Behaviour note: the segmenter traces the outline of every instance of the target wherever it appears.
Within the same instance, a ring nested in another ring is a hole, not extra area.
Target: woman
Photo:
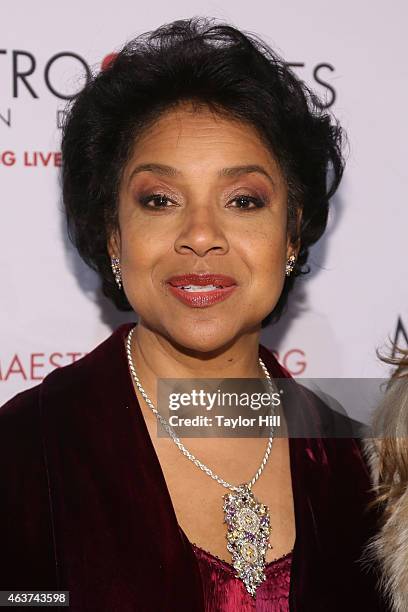
[[[391,609],[397,612],[403,612],[408,609],[408,456],[408,429],[407,425],[408,403],[408,350],[394,348],[396,357],[380,356],[383,361],[396,367],[389,381],[383,400],[376,411],[373,426],[373,438],[364,441],[364,450],[370,463],[372,478],[376,493],[376,503],[381,510],[382,519],[380,529],[367,546],[366,555],[367,560],[379,560],[382,568],[381,587],[390,603]]]
[[[326,434],[320,438],[296,437],[288,416],[290,438],[205,438],[187,438],[179,448],[172,437],[157,437],[156,384],[160,378],[284,378],[289,376],[267,349],[259,344],[260,328],[280,317],[295,279],[304,270],[310,245],[317,241],[326,227],[329,201],[342,176],[341,129],[324,113],[313,95],[263,42],[234,28],[195,18],[166,25],[129,43],[105,71],[94,78],[78,96],[69,113],[63,135],[63,194],[70,236],[84,260],[100,273],[104,293],[121,309],[138,313],[139,323],[123,325],[83,359],[50,374],[41,385],[14,398],[1,411],[1,486],[7,502],[2,506],[2,588],[58,588],[70,591],[71,610],[139,611],[266,610],[383,610],[374,588],[375,572],[362,572],[357,558],[375,525],[375,516],[363,513],[370,500],[368,474],[356,439],[332,439],[334,430],[351,431],[345,418],[329,416],[306,391],[302,396],[296,424],[310,421]],[[252,524],[246,530],[234,520],[234,508]]]

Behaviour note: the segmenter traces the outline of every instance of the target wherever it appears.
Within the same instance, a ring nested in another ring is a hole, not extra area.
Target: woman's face
[[[166,113],[138,139],[122,179],[119,197],[119,230],[109,240],[109,253],[120,258],[123,286],[129,302],[140,317],[140,323],[174,343],[191,350],[207,352],[218,349],[246,334],[259,333],[262,319],[275,307],[283,288],[286,259],[292,251],[287,236],[287,187],[275,160],[252,127],[231,119],[222,118],[205,109],[197,111],[185,104]],[[206,293],[202,301],[202,291],[196,291],[197,279],[183,279],[180,283],[188,289],[173,288],[168,279],[175,276],[204,273],[225,275],[233,279],[232,288],[213,291],[209,285],[222,286],[226,279],[205,279]]]

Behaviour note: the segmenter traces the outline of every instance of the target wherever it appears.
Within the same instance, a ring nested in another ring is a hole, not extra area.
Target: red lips
[[[180,287],[188,285],[194,285],[201,286],[212,285],[224,287],[229,287],[237,284],[234,278],[225,275],[217,274],[187,274],[183,275],[175,276],[169,278],[166,282],[175,287]]]

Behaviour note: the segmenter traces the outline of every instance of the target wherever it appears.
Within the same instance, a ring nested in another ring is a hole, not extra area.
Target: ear
[[[112,231],[108,239],[107,246],[107,248],[110,258],[115,257],[120,258],[121,246],[120,235],[118,231],[119,230],[116,230]]]
[[[288,232],[287,243],[287,259],[290,255],[294,255],[297,257],[298,253],[300,249],[300,237],[301,225],[303,213],[303,209],[299,206],[296,210],[296,238],[294,242]]]

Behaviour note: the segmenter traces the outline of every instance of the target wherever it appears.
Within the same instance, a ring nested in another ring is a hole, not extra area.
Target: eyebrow
[[[246,174],[259,173],[265,176],[275,188],[275,182],[272,177],[263,166],[256,164],[251,164],[249,165],[241,165],[222,168],[218,173],[218,177],[238,177]],[[182,176],[182,172],[171,166],[165,164],[151,163],[139,164],[134,168],[129,178],[129,183],[136,174],[143,172],[152,172],[165,177],[177,177]]]

